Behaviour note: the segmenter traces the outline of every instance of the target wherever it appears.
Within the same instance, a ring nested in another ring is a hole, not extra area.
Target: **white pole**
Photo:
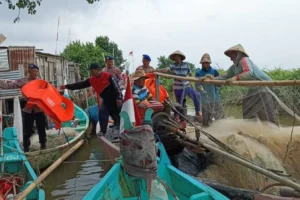
[[[23,143],[23,132],[22,117],[22,113],[20,105],[19,97],[17,96],[15,96],[13,102],[14,100],[14,119],[13,126],[16,127],[17,131],[17,133],[18,139],[20,143]]]
[[[3,134],[2,129],[3,128],[2,124],[3,120],[2,109],[2,101],[0,98],[0,148],[1,148],[0,150],[1,156],[3,159],[4,160],[4,154],[3,150],[4,152],[3,145],[3,136],[2,138]],[[4,162],[1,164],[1,168],[3,174],[4,172],[4,163],[6,162]]]
[[[133,68],[133,73],[135,71],[134,66],[134,58],[132,54],[132,58]]]

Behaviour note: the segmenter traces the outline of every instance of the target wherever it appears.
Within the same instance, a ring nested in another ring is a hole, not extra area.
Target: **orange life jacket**
[[[147,73],[146,75],[150,78],[146,79],[145,84],[145,85],[153,97],[156,99],[156,90],[155,75],[151,73]],[[166,89],[161,85],[159,86],[160,98],[160,102],[164,102],[169,95]]]
[[[72,120],[74,116],[74,106],[73,102],[69,99],[63,96],[59,93],[55,87],[46,81],[42,80],[33,80],[23,86],[21,90],[23,94],[28,100],[26,107],[30,107],[34,105],[38,106],[55,124],[56,129],[60,128],[63,122],[66,122]]]
[[[98,77],[93,77],[89,78],[90,85],[91,85],[98,95],[100,95],[103,91],[104,89],[110,85],[109,79],[111,75],[109,74],[111,73],[106,72],[102,72],[102,74]]]

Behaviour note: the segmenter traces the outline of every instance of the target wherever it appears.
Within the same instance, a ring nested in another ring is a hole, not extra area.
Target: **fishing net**
[[[47,148],[53,148],[64,144],[68,142],[67,140],[69,140],[79,134],[72,128],[62,128],[60,131],[58,130],[53,129],[49,130],[46,131],[47,139]],[[38,134],[36,133],[30,138],[31,142],[30,151],[36,151],[40,150],[40,146]]]
[[[131,175],[136,177],[148,179],[155,180],[157,176],[157,168],[156,153],[157,149],[156,145],[153,131],[150,125],[142,125],[132,129],[129,133],[122,133],[120,136],[120,150],[123,160],[122,164],[126,172]]]
[[[287,177],[300,183],[300,86],[275,86],[271,87],[261,86],[253,86],[249,87],[239,86],[216,86],[212,85],[213,90],[219,90],[219,97],[215,91],[211,92],[211,88],[203,86],[202,90],[197,88],[201,95],[202,129],[209,133],[235,151],[246,159],[261,167],[272,171],[283,177]],[[201,164],[209,163],[209,165],[205,170],[190,164],[183,167],[185,171],[194,176],[198,173],[198,179],[205,179],[214,180],[221,184],[234,187],[262,191],[266,186],[276,182],[263,175],[216,154],[208,153],[206,162]],[[200,161],[198,156],[183,152],[179,155],[182,162],[188,158],[190,163],[196,163]],[[194,115],[194,104],[190,98],[186,96],[188,108],[188,114]],[[220,149],[223,149],[202,134],[200,139]],[[272,194],[279,194],[279,187],[272,187],[265,192]],[[194,128],[187,128],[187,134],[195,138]],[[175,101],[175,95],[171,93],[170,96]],[[207,125],[203,124],[206,119]]]

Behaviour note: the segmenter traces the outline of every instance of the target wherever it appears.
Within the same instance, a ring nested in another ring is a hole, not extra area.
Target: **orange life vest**
[[[63,122],[66,122],[72,120],[74,116],[74,106],[73,102],[69,99],[63,96],[59,93],[55,87],[46,81],[42,80],[33,80],[23,86],[21,90],[23,94],[28,100],[26,107],[30,107],[34,105],[38,106],[55,124],[56,129],[60,128]]]
[[[153,97],[156,99],[156,90],[155,75],[151,73],[147,73],[146,75],[150,78],[145,80],[145,85]],[[169,95],[166,89],[161,85],[159,86],[160,98],[160,102],[164,102]]]
[[[111,73],[106,72],[102,72],[100,76],[98,77],[93,77],[89,78],[90,85],[91,85],[98,95],[100,95],[103,91],[104,89],[110,85],[109,79],[111,75],[109,74]]]

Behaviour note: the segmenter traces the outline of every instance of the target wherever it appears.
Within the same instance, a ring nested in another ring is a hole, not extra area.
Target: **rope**
[[[116,158],[114,159],[100,160],[93,160],[79,161],[66,161],[61,163],[68,164],[80,163],[91,162],[107,162],[116,161],[116,163],[119,159],[120,158]]]
[[[293,134],[296,121],[296,117],[295,106],[295,101],[292,97],[293,101],[293,123],[291,132],[289,141],[286,148],[285,156],[282,161],[282,163],[284,163],[288,155],[289,148],[292,143],[293,139]]]

